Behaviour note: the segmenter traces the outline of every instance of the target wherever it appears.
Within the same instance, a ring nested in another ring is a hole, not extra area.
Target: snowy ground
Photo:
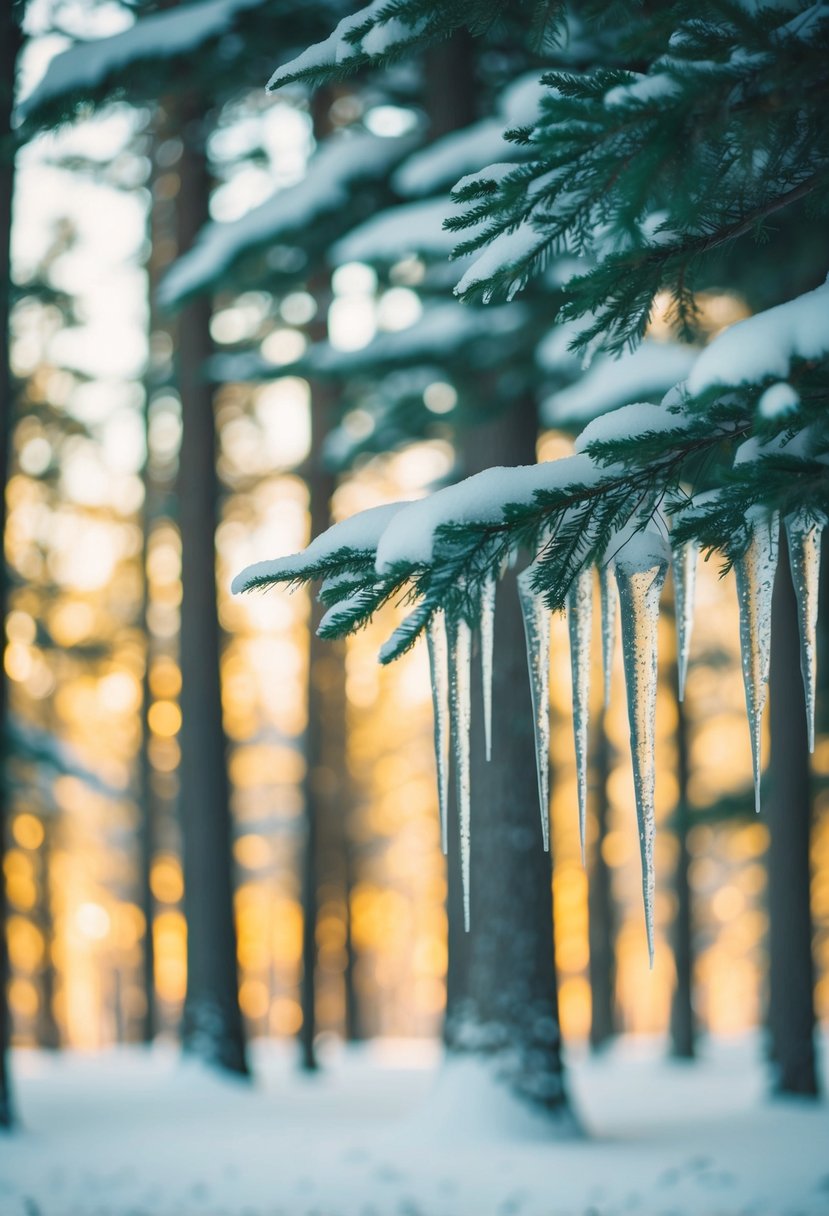
[[[629,1040],[601,1059],[571,1060],[571,1085],[588,1138],[555,1140],[533,1117],[511,1103],[477,1065],[438,1069],[437,1051],[428,1045],[390,1043],[333,1053],[320,1077],[300,1078],[287,1052],[268,1045],[255,1051],[256,1087],[215,1078],[180,1060],[173,1049],[130,1049],[94,1056],[18,1052],[15,1059],[18,1102],[26,1128],[0,1142],[0,1213],[4,1216],[566,1216],[697,1216],[827,1216],[829,1212],[829,1109],[826,1105],[766,1100],[757,1039],[708,1044],[699,1063],[689,1066],[666,1063],[661,1044]]]

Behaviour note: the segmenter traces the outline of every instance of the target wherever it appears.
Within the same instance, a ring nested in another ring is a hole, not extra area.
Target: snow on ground
[[[586,1136],[552,1131],[502,1092],[484,1068],[466,1061],[442,1068],[431,1044],[380,1042],[356,1049],[331,1051],[319,1076],[302,1077],[285,1046],[257,1045],[254,1086],[215,1077],[194,1064],[183,1064],[173,1048],[123,1049],[94,1056],[17,1051],[13,1065],[24,1130],[0,1141],[0,1213],[4,1216],[618,1216],[825,1216],[829,1211],[829,1110],[825,1104],[767,1099],[758,1038],[707,1044],[696,1064],[669,1063],[661,1041],[624,1040],[607,1055],[572,1059],[569,1081]]]

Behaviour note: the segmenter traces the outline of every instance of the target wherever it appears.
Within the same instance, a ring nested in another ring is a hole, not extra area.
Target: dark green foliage
[[[699,290],[724,288],[767,307],[817,286],[829,267],[824,221],[829,207],[829,19],[821,6],[751,9],[724,0],[699,5],[676,4],[645,12],[633,5],[577,5],[566,13],[530,5],[549,34],[544,47],[547,92],[536,124],[507,133],[517,151],[516,164],[481,168],[453,192],[459,210],[445,225],[458,234],[457,255],[482,255],[457,288],[465,301],[508,298],[537,279],[545,317],[573,323],[573,349],[617,353],[637,345],[652,321],[656,299],[679,337],[697,340],[705,330]],[[362,624],[378,602],[403,594],[416,606],[382,652],[385,662],[407,649],[439,608],[474,619],[481,584],[521,545],[538,555],[534,584],[560,610],[580,568],[609,561],[630,530],[673,523],[673,542],[695,540],[730,566],[751,539],[745,515],[757,506],[784,514],[806,509],[818,517],[829,508],[826,480],[829,344],[817,338],[808,359],[784,341],[784,367],[753,377],[735,369],[733,381],[672,397],[676,427],[612,432],[586,446],[591,474],[533,496],[529,505],[499,503],[498,523],[446,522],[436,529],[432,561],[378,575],[367,565],[363,583],[350,583],[342,613],[328,614],[327,632],[345,632]],[[380,65],[412,43],[446,35],[460,23],[476,32],[501,16],[498,6],[400,1],[372,6],[339,35],[344,52],[335,66],[331,42],[277,73],[276,80],[329,77],[344,69]],[[794,389],[792,408],[777,413],[761,405],[765,391],[782,378]],[[576,259],[576,271],[552,292],[546,270],[563,259]],[[376,31],[394,17],[407,28],[385,30],[385,44]]]

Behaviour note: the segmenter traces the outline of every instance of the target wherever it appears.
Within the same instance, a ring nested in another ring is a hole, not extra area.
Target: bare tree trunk
[[[178,322],[178,380],[182,404],[182,432],[178,485],[182,554],[181,657],[181,806],[187,937],[187,984],[182,1031],[184,1049],[237,1074],[247,1072],[244,1030],[239,1004],[233,890],[229,793],[221,697],[220,662],[221,641],[217,607],[215,540],[218,500],[212,391],[204,367],[211,352],[209,298],[201,297],[184,306]],[[210,181],[204,143],[203,108],[193,97],[176,102],[178,132],[183,142],[177,210],[177,243],[180,256],[189,249],[208,216]]]
[[[19,6],[8,1],[0,7],[0,545],[4,559],[0,576],[0,620],[5,631],[9,590],[5,558],[6,494],[10,465],[10,443],[13,420],[14,393],[10,365],[11,235],[14,177],[15,139],[11,122],[15,88],[17,58],[22,45]],[[0,880],[0,1127],[10,1127],[14,1121],[8,1061],[11,1032],[11,1017],[7,998],[9,969],[6,933],[7,914],[5,884]],[[8,688],[5,670],[0,663],[0,831],[0,861],[5,847],[8,789],[6,770],[8,707]]]
[[[488,765],[484,755],[479,674],[473,681],[471,899],[471,930],[462,946],[460,959],[452,956],[462,931],[458,925],[460,873],[457,826],[453,826],[449,851],[450,973],[444,1038],[449,1055],[472,1054],[492,1062],[497,1076],[518,1097],[572,1127],[561,1056],[554,951],[550,855],[543,852],[539,816],[531,703],[522,617],[513,573],[500,583],[496,615],[493,702],[493,761]],[[490,463],[520,464],[534,461],[537,426],[533,403],[525,400],[499,419],[472,429],[463,441],[470,471]]]
[[[344,698],[337,696],[342,680],[333,670],[334,666],[342,674],[345,656],[341,645],[324,642],[316,634],[324,609],[312,595],[309,625],[308,687],[308,715],[305,736],[306,775],[303,786],[305,835],[302,865],[302,891],[303,927],[301,997],[302,1021],[299,1033],[302,1067],[310,1072],[318,1067],[314,1044],[317,1027],[317,934],[319,907],[320,854],[325,822],[338,809],[330,805],[335,799],[339,775],[328,767],[325,724],[330,714],[344,714]],[[306,478],[309,494],[311,537],[317,536],[330,525],[330,504],[336,480],[322,466],[321,443],[328,428],[326,415],[329,407],[323,387],[315,386],[312,403],[312,439]],[[331,692],[339,704],[332,706],[327,699]],[[334,687],[327,687],[329,675]]]
[[[771,837],[768,858],[770,997],[770,1021],[775,1092],[816,1097],[818,1088],[814,1041],[813,965],[809,851],[811,823],[810,774],[804,698],[800,668],[796,602],[790,576],[786,542],[783,536],[774,591],[770,686],[771,747],[769,793],[766,804]]]
[[[615,940],[616,924],[611,872],[603,854],[603,846],[608,830],[609,809],[608,790],[610,763],[610,747],[605,728],[603,709],[596,723],[592,771],[594,786],[593,802],[597,831],[590,866],[588,894],[591,1008],[590,1044],[595,1051],[601,1048],[616,1034],[615,991]]]
[[[54,828],[53,820],[49,818],[43,822],[44,835],[38,853],[38,884],[40,893],[37,920],[44,944],[44,957],[40,977],[41,999],[38,1014],[37,1038],[39,1046],[52,1050],[60,1048],[60,1034],[54,1011],[55,983],[56,977],[53,956],[53,949],[55,937],[50,885],[49,881]]]
[[[346,933],[346,965],[342,978],[346,1039],[359,1037],[359,1015],[353,981],[354,958],[350,932],[350,891],[353,860],[350,855],[349,824],[351,806],[346,739],[345,644],[321,640],[316,632],[324,612],[316,597],[311,603],[308,672],[308,716],[305,739],[306,774],[303,786],[306,831],[302,864],[303,940],[301,994],[302,1022],[299,1033],[302,1067],[313,1071],[318,1065],[313,1043],[318,1027],[317,1005],[320,992],[317,933],[321,901],[332,898],[342,905]],[[316,536],[331,525],[331,503],[337,479],[324,465],[323,442],[330,429],[334,404],[328,385],[312,385],[312,440],[306,473],[312,536]]]
[[[675,813],[675,835],[677,843],[677,857],[674,881],[676,904],[672,941],[676,972],[676,986],[672,1000],[670,1025],[671,1051],[676,1058],[692,1059],[695,1054],[696,1027],[693,1006],[693,913],[689,878],[690,862],[688,835],[690,825],[688,795],[689,768],[687,719],[683,703],[678,700],[678,686],[675,682],[677,697],[677,730],[676,734],[678,798]]]

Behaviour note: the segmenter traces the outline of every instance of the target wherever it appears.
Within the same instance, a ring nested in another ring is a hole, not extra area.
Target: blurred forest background
[[[472,934],[459,924],[455,844],[448,875],[440,847],[427,653],[420,647],[387,671],[375,663],[391,614],[341,646],[313,638],[321,610],[304,592],[230,598],[230,578],[247,563],[297,550],[331,522],[367,507],[417,495],[488,465],[554,458],[570,451],[574,432],[604,409],[660,394],[683,376],[691,358],[658,314],[639,353],[583,369],[567,350],[568,333],[549,327],[556,268],[510,305],[474,308],[451,298],[461,268],[446,261],[455,239],[441,228],[451,186],[466,170],[521,155],[500,133],[533,120],[544,62],[527,51],[519,30],[450,42],[391,69],[312,94],[298,87],[269,98],[262,87],[274,65],[326,34],[349,5],[221,0],[182,4],[33,0],[12,5],[0,38],[0,225],[12,215],[8,346],[0,350],[6,418],[5,870],[8,1040],[16,1047],[90,1049],[168,1037],[224,1068],[244,1073],[251,1039],[297,1037],[301,1064],[312,1069],[325,1038],[440,1037],[467,1051],[450,1015],[499,985],[499,967],[521,929],[497,924],[543,867],[531,758],[526,813],[533,837],[513,849],[483,820],[474,846]],[[559,1023],[565,1044],[602,1046],[619,1033],[667,1033],[672,1052],[691,1058],[699,1033],[730,1034],[770,1023],[778,1086],[814,1093],[813,1018],[829,1019],[829,704],[822,688],[818,739],[809,774],[795,642],[776,639],[767,816],[754,816],[733,575],[721,581],[714,563],[702,565],[686,701],[678,702],[672,622],[663,614],[658,722],[656,966],[648,968],[621,667],[614,668],[609,706],[602,709],[601,640],[595,616],[587,866],[580,862],[567,624],[553,619],[551,882]],[[709,333],[793,293],[811,268],[788,264],[778,279],[709,291],[699,302]],[[498,690],[493,770],[525,687],[523,639],[515,619],[502,623],[495,661],[511,678]],[[542,894],[539,948],[553,958]],[[75,39],[102,40],[55,59]]]

